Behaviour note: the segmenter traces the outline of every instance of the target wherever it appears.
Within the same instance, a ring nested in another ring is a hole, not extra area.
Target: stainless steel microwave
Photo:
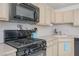
[[[27,21],[37,23],[39,22],[39,8],[36,6],[30,3],[11,3],[10,6],[10,18],[11,20],[20,21],[29,22]]]

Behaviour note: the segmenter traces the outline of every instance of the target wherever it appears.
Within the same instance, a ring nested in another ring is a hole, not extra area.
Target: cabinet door
[[[68,10],[70,11],[64,11],[64,23],[73,23],[74,18],[74,14],[73,10]]]
[[[57,43],[57,39],[53,39],[52,41],[48,42],[46,43],[48,43],[47,46],[47,53],[46,51],[47,55],[48,56],[57,56],[57,51],[58,53],[57,49],[58,50],[57,46],[58,47]]]
[[[53,53],[53,49],[52,46],[48,46],[50,47],[47,47],[46,54],[46,56],[52,56],[53,55],[52,51]]]
[[[73,56],[74,54],[74,47],[73,43],[74,45],[73,41],[66,41],[62,42],[63,41],[59,42],[58,49],[59,47],[58,54],[60,56]]]
[[[45,5],[42,3],[35,3],[37,4],[34,3],[35,6],[36,4],[37,8],[38,6],[40,10],[39,13],[39,23],[36,25],[45,25]]]
[[[52,12],[51,14],[52,10],[51,11],[52,8],[45,4],[41,3],[37,4],[33,4],[39,7],[40,11],[39,21],[38,25],[50,25],[51,23],[51,16]]]
[[[64,13],[60,11],[56,11],[58,12],[55,12],[55,23],[63,23],[63,18],[64,20],[63,14]]]
[[[51,23],[55,23],[55,11],[52,7],[51,12]]]
[[[79,9],[75,9],[77,10],[74,10],[74,26],[79,26]]]
[[[9,16],[9,8],[8,3],[0,3],[0,20],[8,21],[9,19],[8,20]]]
[[[53,50],[52,54],[53,52],[52,56],[57,56],[58,54],[58,48],[57,39],[53,41],[52,50]]]
[[[45,25],[45,8],[43,4],[40,5],[39,3],[40,11],[40,15],[39,19],[40,19],[38,24],[41,25]]]
[[[51,8],[50,7],[46,5],[45,8],[45,23],[46,25],[50,25],[51,21]]]

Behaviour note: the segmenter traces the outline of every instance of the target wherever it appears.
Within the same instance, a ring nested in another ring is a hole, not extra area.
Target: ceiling
[[[59,8],[67,7],[72,5],[76,5],[79,4],[79,3],[47,3],[48,5],[56,9],[61,9]]]

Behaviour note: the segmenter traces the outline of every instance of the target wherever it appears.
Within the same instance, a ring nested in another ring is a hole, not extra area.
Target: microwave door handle
[[[40,17],[39,13],[40,13],[38,8],[35,12],[35,18],[38,23],[39,21],[39,15]]]
[[[36,19],[38,23],[38,18],[39,16],[37,11],[35,11],[34,14],[35,21]]]
[[[37,19],[36,11],[34,11],[34,20]]]

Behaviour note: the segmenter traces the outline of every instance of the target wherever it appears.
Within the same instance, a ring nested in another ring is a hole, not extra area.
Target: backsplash
[[[16,23],[4,22],[0,22],[0,43],[4,42],[4,30],[15,30],[20,29],[16,26],[19,24],[22,25],[24,30],[29,29],[33,29],[31,28],[37,27],[38,29],[38,33],[37,31],[38,35],[39,36],[43,36],[52,34],[51,30],[52,31],[52,29],[51,29],[52,27],[44,27],[33,25],[31,25],[26,23],[22,24],[24,23]]]
[[[56,27],[57,31],[61,31],[63,33],[61,34],[72,35],[76,37],[79,37],[79,27],[75,27],[71,24],[63,24],[53,25],[52,27],[48,26],[40,26],[32,25],[25,23],[27,24],[20,23],[16,23],[4,22],[0,22],[0,43],[4,42],[4,30],[16,30],[20,29],[16,26],[19,24],[22,25],[24,30],[29,29],[33,29],[35,27],[39,28],[38,29],[37,33],[38,35],[37,34],[38,37],[43,36],[45,36],[53,34],[53,31]]]
[[[59,25],[54,25],[53,28],[54,30],[56,27],[57,31],[61,31],[62,34],[71,35],[76,36],[74,37],[79,37],[79,27],[74,27],[73,24],[57,24]]]
[[[45,36],[53,34],[53,31],[52,26],[37,26],[38,30],[38,37],[43,36]]]

